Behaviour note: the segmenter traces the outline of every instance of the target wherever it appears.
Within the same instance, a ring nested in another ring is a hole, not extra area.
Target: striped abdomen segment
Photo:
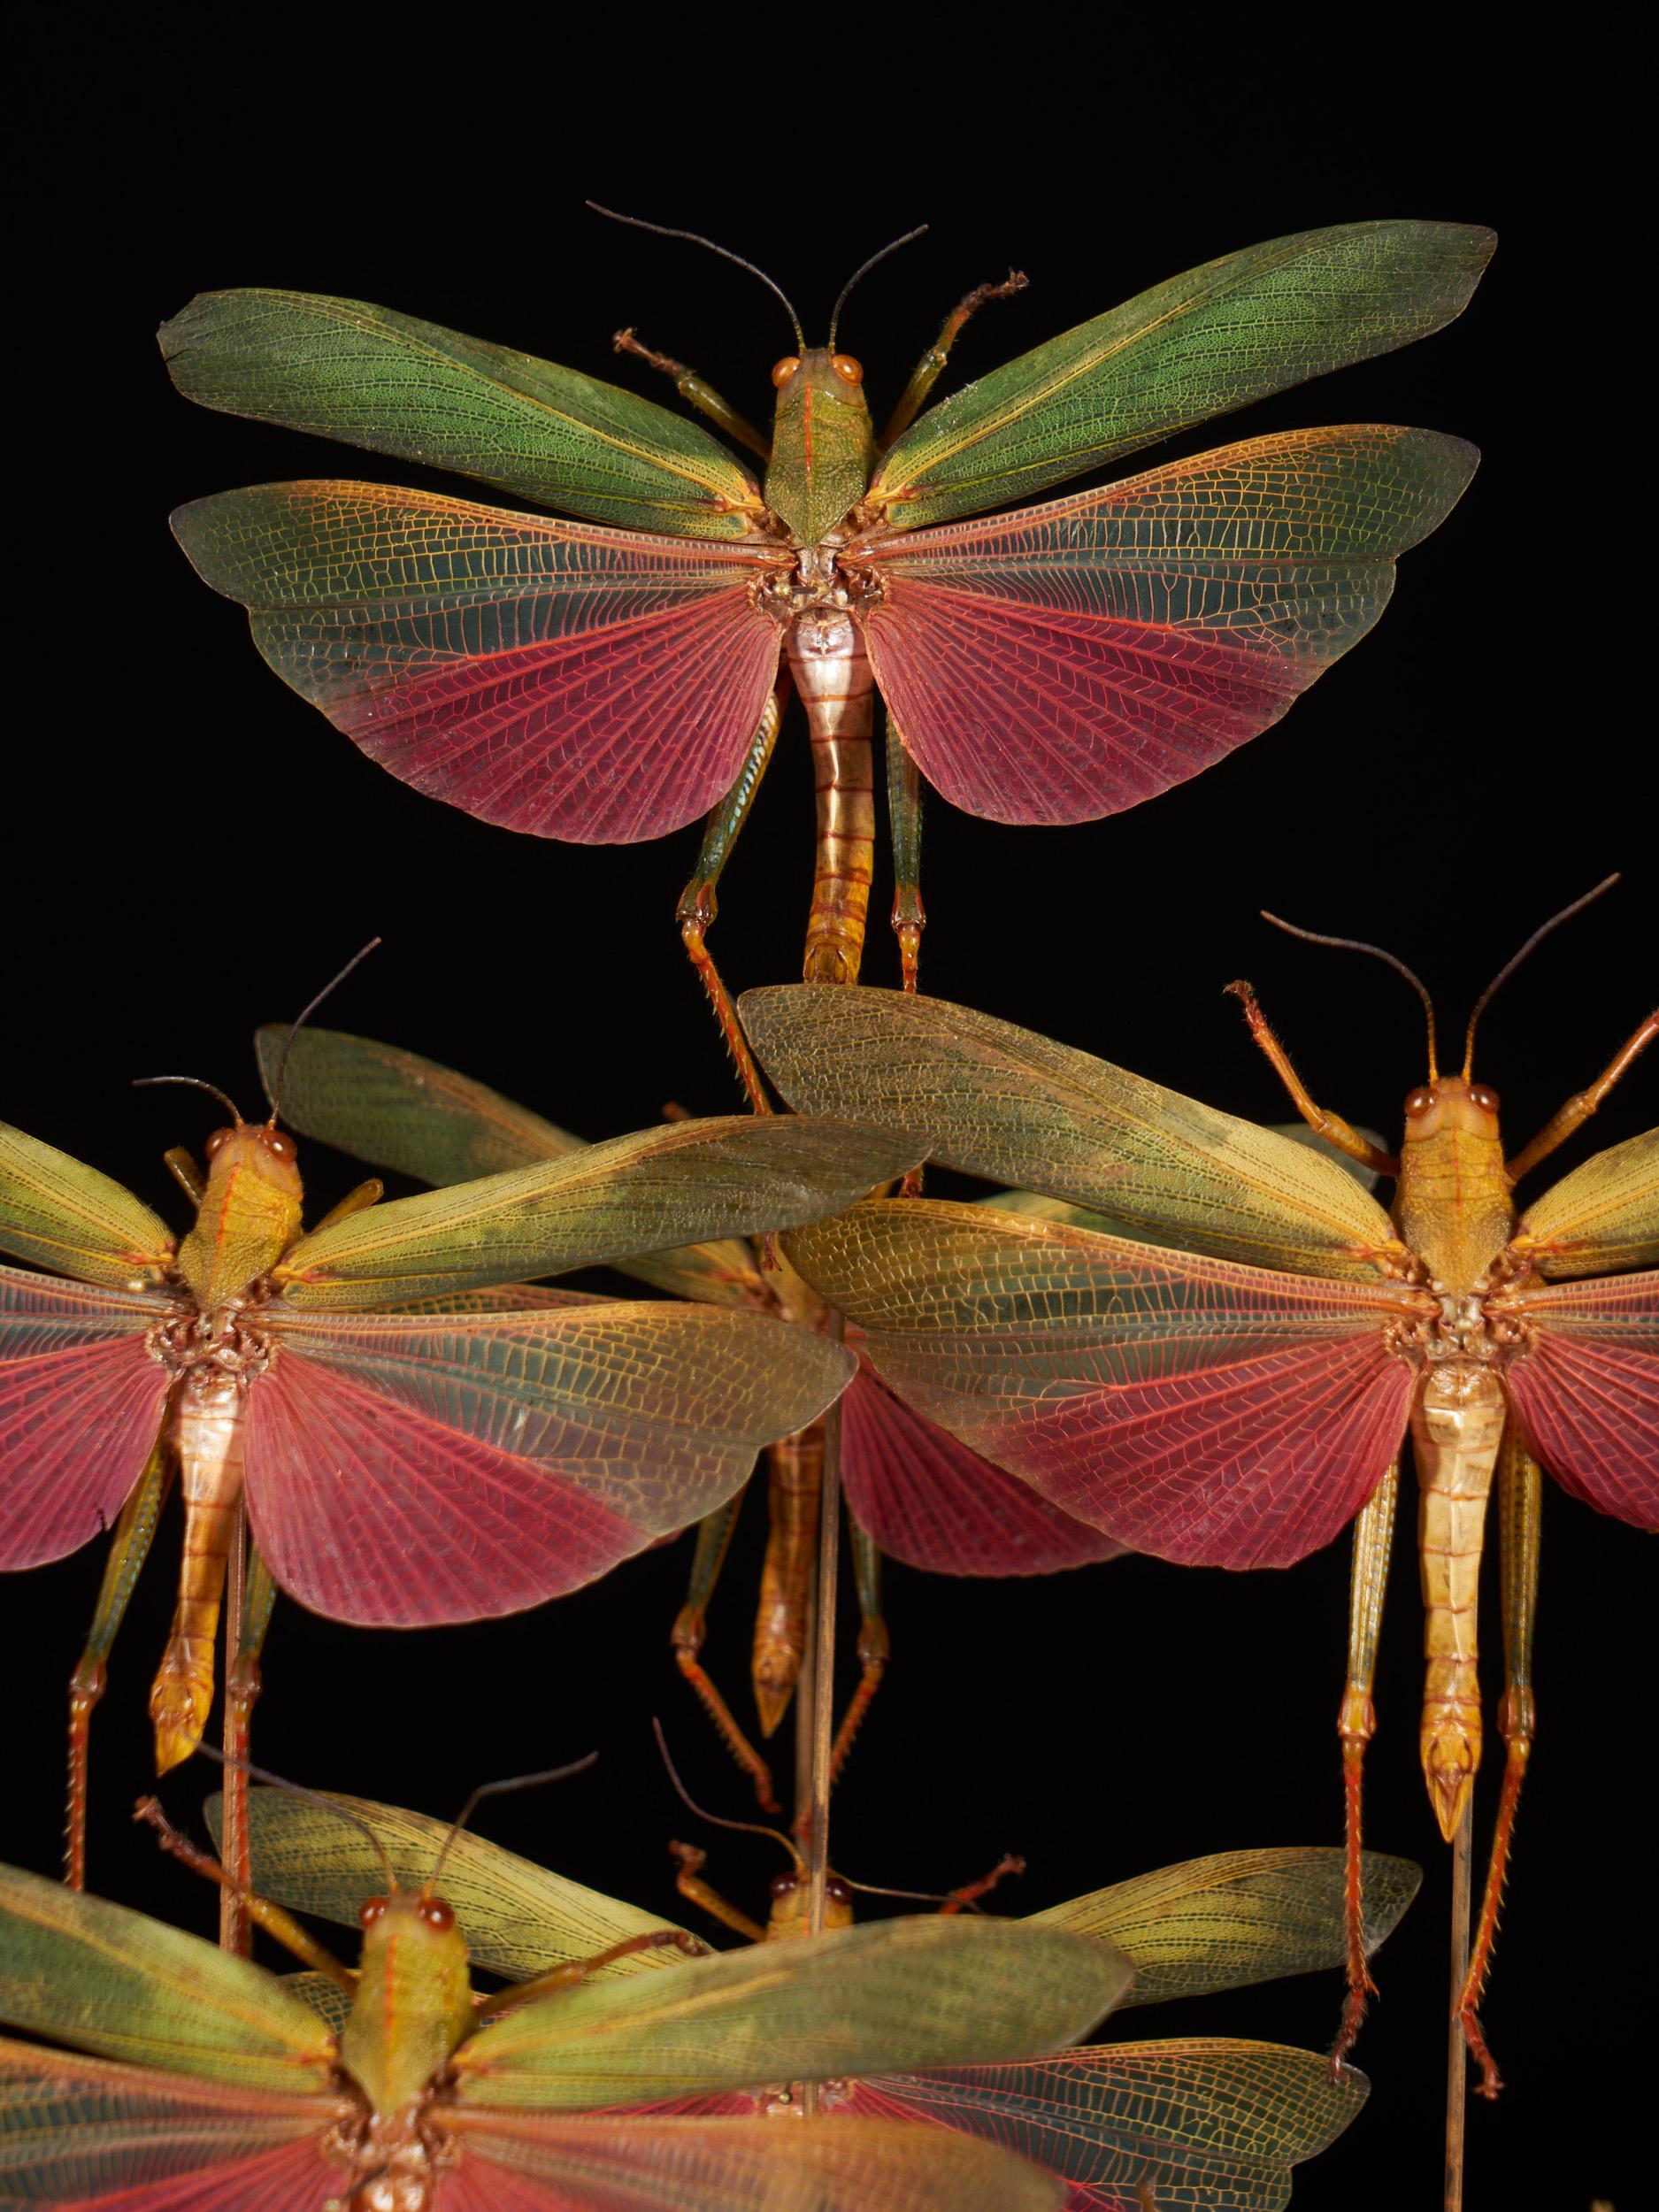
[[[824,1429],[819,1421],[768,1448],[770,1525],[753,1645],[752,1679],[764,1735],[771,1737],[783,1717],[797,1683],[805,1649],[809,1589],[817,1540],[824,1455]]]
[[[178,1388],[175,1435],[186,1521],[179,1593],[171,1632],[150,1695],[150,1710],[156,1734],[157,1772],[165,1772],[194,1752],[206,1724],[214,1686],[214,1643],[234,1520],[242,1498],[247,1382],[211,1365],[188,1369]]]
[[[1506,1401],[1495,1374],[1473,1362],[1449,1360],[1431,1365],[1414,1403],[1410,1423],[1420,1485],[1419,1549],[1425,1616],[1425,1641],[1426,1670],[1419,1746],[1425,1775],[1442,1833],[1451,1841],[1463,1817],[1480,1756],[1482,1731],[1478,1678],[1477,1601],[1484,1520],[1506,1416]]]
[[[817,608],[797,618],[788,634],[788,657],[794,680],[807,710],[815,772],[818,837],[813,897],[808,926],[803,972],[807,981],[855,983],[861,962],[872,876],[874,830],[872,746],[874,685],[861,633],[849,612]]]

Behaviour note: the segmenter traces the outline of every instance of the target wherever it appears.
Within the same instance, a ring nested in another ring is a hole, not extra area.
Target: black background
[[[170,390],[150,334],[196,289],[261,282],[371,298],[673,399],[608,349],[627,322],[762,418],[787,327],[754,280],[692,248],[602,223],[583,196],[708,232],[774,273],[815,334],[847,271],[890,235],[926,219],[933,230],[870,278],[842,323],[880,417],[944,310],[970,285],[1020,265],[1032,288],[984,315],[960,345],[959,380],[1199,260],[1287,230],[1381,213],[1489,221],[1503,243],[1471,310],[1443,334],[1195,433],[1173,451],[1317,421],[1405,421],[1473,438],[1486,460],[1466,502],[1402,567],[1383,623],[1274,729],[1196,781],[1118,819],[1064,831],[1010,830],[930,808],[924,987],[1054,1033],[1243,1115],[1281,1120],[1286,1104],[1221,985],[1247,972],[1319,1099],[1386,1131],[1425,1068],[1416,1002],[1381,969],[1278,936],[1257,908],[1387,944],[1431,980],[1448,1030],[1522,936],[1614,866],[1625,884],[1541,951],[1494,1007],[1479,1062],[1517,1143],[1600,1068],[1652,1002],[1653,862],[1630,780],[1646,743],[1623,706],[1621,634],[1599,616],[1617,558],[1613,474],[1574,472],[1606,404],[1594,337],[1625,251],[1616,207],[1593,227],[1540,188],[1534,142],[1497,123],[1471,54],[1458,103],[1380,71],[1374,114],[1340,83],[1228,67],[1195,108],[1173,33],[1126,118],[1110,91],[1071,108],[1018,78],[964,110],[926,70],[847,81],[844,105],[772,96],[764,125],[702,55],[649,127],[580,98],[554,52],[426,58],[418,103],[273,48],[221,82],[178,54],[102,52],[72,97],[49,61],[21,273],[42,348],[14,457],[32,548],[13,617],[6,1113],[178,1216],[162,1148],[202,1143],[216,1112],[186,1090],[130,1091],[132,1076],[182,1068],[255,1102],[252,1026],[291,1013],[372,933],[386,940],[326,1018],[419,1048],[595,1137],[739,1101],[672,922],[696,833],[633,849],[563,848],[488,829],[390,780],[264,669],[238,610],[197,584],[165,530],[174,503],[242,483],[326,473],[423,481],[405,466],[194,410]],[[1010,1847],[1031,1862],[1008,1907],[1025,1910],[1171,1861],[1240,1844],[1336,1842],[1347,1543],[1288,1573],[1236,1576],[1133,1560],[1046,1582],[976,1585],[889,1571],[895,1663],[836,1805],[834,1858],[857,1878],[926,1889],[967,1880]],[[353,1631],[281,1604],[271,1632],[256,1755],[297,1778],[449,1813],[476,1781],[600,1749],[595,1774],[489,1809],[488,1833],[637,1903],[673,1913],[666,1839],[695,1835],[724,1886],[757,1910],[778,1857],[764,1842],[708,1832],[672,1800],[648,1732],[660,1712],[690,1784],[718,1811],[752,1809],[668,1655],[689,1540],[518,1619],[412,1637]],[[1634,1978],[1652,1935],[1624,1882],[1645,1778],[1651,1584],[1640,1536],[1549,1489],[1536,1754],[1486,2018],[1509,2093],[1471,2114],[1471,2205],[1577,2206],[1636,2194],[1617,2141],[1638,2046]],[[1361,2121],[1297,2182],[1298,2208],[1437,2201],[1448,1872],[1416,1766],[1419,1624],[1408,1529],[1401,1532],[1381,1667],[1368,1839],[1425,1863],[1422,1898],[1379,1962],[1384,1993],[1359,2051],[1376,2088]],[[102,1566],[102,1546],[7,1585],[0,1607],[9,1786],[4,1855],[50,1870],[59,1848],[62,1701]],[[134,1602],[94,1737],[93,1886],[206,1931],[212,1903],[124,1818],[149,1776],[144,1696],[171,1606],[172,1519]],[[726,881],[713,947],[733,988],[794,976],[811,871],[810,773],[793,718]],[[1340,1995],[1334,1974],[1126,2019],[1125,2032],[1327,2039]],[[706,1655],[741,1709],[763,1517],[754,1500],[726,1573]],[[1561,1166],[1652,1122],[1653,1065],[1634,1074]],[[318,1212],[359,1172],[315,1145],[302,1158]],[[174,1815],[189,1819],[215,1777],[199,1762],[163,1786]],[[866,980],[897,980],[879,879]],[[1488,1584],[1487,1711],[1496,1697],[1496,1586]],[[1490,1755],[1478,1807],[1485,1839],[1500,1761]]]

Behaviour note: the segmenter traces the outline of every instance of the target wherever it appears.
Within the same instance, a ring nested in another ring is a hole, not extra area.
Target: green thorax
[[[1513,1236],[1515,1216],[1493,1094],[1459,1077],[1439,1077],[1409,1097],[1393,1215],[1402,1240],[1425,1262],[1432,1282],[1455,1295],[1471,1291]]]
[[[270,1127],[241,1125],[214,1133],[207,1147],[209,1171],[196,1224],[180,1246],[177,1262],[180,1272],[203,1308],[210,1310],[243,1294],[253,1281],[269,1271],[299,1236],[303,1192],[292,1140]]]
[[[804,545],[818,545],[864,496],[876,460],[872,427],[856,364],[824,348],[808,349],[780,384],[774,419],[772,449],[764,487],[767,504]]]
[[[359,1977],[349,2015],[340,2036],[340,2056],[380,2117],[397,2112],[421,2092],[472,2031],[477,2016],[472,2000],[465,1942],[447,1904],[423,1895],[396,1895],[365,1906]]]

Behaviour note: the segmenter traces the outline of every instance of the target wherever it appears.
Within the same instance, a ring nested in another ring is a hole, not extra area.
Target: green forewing
[[[1128,1987],[1130,1964],[1102,1944],[1018,1924],[915,1916],[680,1963],[671,1971],[618,1984],[587,1983],[518,2008],[484,2028],[457,2053],[460,2097],[476,2103],[569,2108],[718,2093],[785,2081],[1033,2055],[1078,2040]]]
[[[1525,1211],[1519,1233],[1560,1249],[1540,1252],[1536,1264],[1547,1278],[1565,1278],[1659,1265],[1659,1127],[1596,1154],[1559,1181]]]
[[[975,1010],[914,994],[787,985],[746,992],[740,1004],[745,1028],[765,1070],[796,1110],[853,1115],[918,1131],[941,1164],[1107,1214],[1133,1239],[1149,1230],[1188,1250],[1271,1268],[1363,1280],[1376,1272],[1361,1253],[1394,1242],[1390,1219],[1373,1197],[1329,1156],[1085,1054]]]
[[[442,1187],[585,1151],[587,1142],[487,1087],[413,1052],[345,1033],[306,1028],[294,1035],[282,1084],[281,1113],[290,1126],[367,1162]],[[615,1263],[622,1271],[667,1292],[711,1302],[737,1303],[760,1281],[746,1246],[726,1240]],[[257,1033],[257,1047],[265,1081],[273,1086],[290,1033],[286,1025],[267,1025]]]
[[[926,526],[1020,498],[1202,420],[1339,367],[1409,343],[1449,322],[1467,303],[1496,243],[1493,233],[1477,226],[1377,220],[1294,234],[1224,257],[1170,280],[1023,355],[927,411],[894,443],[871,488],[895,528]]]
[[[290,1304],[297,1308],[373,1307],[603,1263],[698,1239],[783,1228],[833,1212],[920,1160],[924,1148],[906,1134],[832,1120],[776,1116],[718,1118],[669,1124],[595,1145],[565,1157],[369,1208],[303,1238],[278,1271]]]
[[[151,1279],[175,1250],[176,1241],[165,1222],[112,1179],[8,1124],[0,1122],[0,1251],[87,1282],[125,1287],[142,1279]]]
[[[1342,1850],[1299,1847],[1222,1853],[1156,1870],[1041,1911],[1026,1921],[1107,1939],[1135,1962],[1135,1980],[1125,2007],[1204,1993],[1341,1964],[1346,1957]],[[1368,1853],[1363,1859],[1363,1934],[1368,1955],[1391,1932],[1421,1886],[1421,1870],[1409,1861]]]
[[[44,2032],[102,2055],[263,2090],[317,2091],[327,2085],[334,2039],[313,2013],[264,1970],[151,1918],[14,1868],[0,1866],[0,2019],[15,2027]]]
[[[280,290],[240,289],[197,296],[157,334],[173,382],[185,396],[215,410],[272,422],[473,477],[533,503],[603,522],[692,537],[741,538],[759,503],[756,488],[733,457],[697,426],[638,396],[552,364],[361,302]]]
[[[331,1792],[330,1796],[373,1831],[401,1888],[416,1890],[427,1881],[443,1854],[438,1888],[453,1908],[473,1963],[512,1978],[525,1979],[569,1962],[588,1958],[633,1936],[671,1924],[561,1877],[469,1832],[451,1839],[451,1824],[404,1809]],[[364,1900],[385,1887],[381,1856],[358,1828],[313,1803],[267,1788],[249,1793],[254,1887],[280,1903],[355,1928]],[[598,1970],[606,1978],[636,1975],[671,1963],[683,1955],[665,1948],[636,1952]],[[216,1841],[221,1831],[222,1800],[216,1794],[205,1809]]]

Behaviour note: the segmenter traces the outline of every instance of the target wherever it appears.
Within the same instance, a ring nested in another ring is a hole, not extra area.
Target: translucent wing
[[[641,1300],[499,1315],[339,1317],[271,1313],[275,1357],[249,1394],[247,1502],[262,1554],[281,1587],[317,1611],[362,1624],[411,1626],[495,1617],[572,1590],[715,1508],[746,1480],[759,1447],[812,1419],[842,1388],[853,1363],[841,1347],[763,1316]]]
[[[849,1509],[885,1555],[933,1572],[982,1576],[1033,1575],[1115,1557],[1125,1548],[1091,1525],[1050,1505],[1025,1483],[1001,1470],[904,1405],[866,1364],[855,1377],[841,1400],[841,1472]]]
[[[0,1121],[0,1251],[87,1282],[127,1289],[155,1278],[177,1245],[166,1225],[119,1184],[66,1154]]]
[[[444,2179],[442,2212],[1060,2212],[1064,2193],[1051,2178],[999,2147],[980,2143],[942,2144],[936,2134],[881,2119],[574,2118],[495,2113],[461,2106],[445,2118],[464,2149],[459,2167]]]
[[[1531,1256],[1546,1277],[1574,1277],[1659,1264],[1659,1127],[1594,1155],[1548,1191],[1524,1215],[1517,1234],[1541,1248]]]
[[[706,812],[733,783],[776,677],[779,629],[755,603],[754,587],[780,565],[777,549],[706,546],[549,521],[413,491],[327,481],[256,488],[197,501],[173,516],[173,532],[204,582],[249,608],[255,644],[272,668],[383,767],[419,790],[500,826],[581,843],[627,842],[664,834]]]
[[[780,1229],[837,1210],[918,1161],[926,1148],[906,1133],[825,1119],[734,1116],[675,1122],[591,1146],[559,1159],[375,1206],[316,1232],[294,1247],[279,1271],[289,1305],[309,1309],[378,1306],[599,1264],[706,1238]]]
[[[156,1442],[170,1379],[167,1371],[145,1351],[144,1334],[173,1310],[161,1300],[91,1289],[0,1266],[0,1463],[6,1471],[0,1490],[0,1570],[24,1568],[65,1555],[112,1524]]]
[[[321,2090],[328,2082],[334,2039],[314,2015],[265,1970],[150,1918],[14,1868],[0,1866],[0,2019],[12,2026],[51,2035],[104,2057],[133,2061],[247,2089],[296,2094]]]
[[[828,1302],[866,1333],[864,1349],[879,1373],[914,1409],[1030,1483],[1047,1499],[1134,1548],[1180,1562],[1243,1567],[1288,1564],[1334,1537],[1363,1503],[1399,1448],[1415,1373],[1389,1347],[1387,1327],[1433,1310],[1425,1293],[1280,1275],[1161,1250],[990,1209],[916,1200],[872,1202],[789,1236],[790,1260]]]
[[[695,423],[624,390],[534,357],[357,301],[279,290],[240,289],[199,295],[157,333],[172,379],[184,396],[215,410],[271,422],[471,476],[531,502],[637,529],[719,539],[741,536],[760,503],[755,487],[733,457]]]
[[[963,2068],[858,2083],[849,2102],[853,2112],[926,2121],[1021,2151],[1068,2184],[1067,2212],[1135,2212],[1149,2203],[1163,2212],[1280,2212],[1291,2199],[1291,2168],[1325,2149],[1356,2118],[1370,2091],[1365,2077],[1346,2067],[1333,2077],[1327,2058],[1276,2045],[1207,2039],[1083,2047],[1021,2066]]]
[[[1011,1923],[911,1917],[681,1962],[669,1971],[616,1983],[588,1983],[520,2007],[484,2027],[456,2054],[463,2102],[565,2109],[705,2095],[787,2081],[1046,2051],[1074,2040],[1120,1996],[1131,1976],[1127,1962],[1099,1943]]]
[[[0,2204],[99,2205],[110,2200],[126,2212],[314,2212],[342,2178],[342,2167],[324,2154],[323,2140],[341,2109],[337,2098],[175,2079],[152,2071],[0,2039]]]
[[[627,1938],[672,1924],[564,1878],[467,1832],[451,1839],[450,1823],[391,1806],[330,1793],[379,1838],[400,1886],[414,1891],[428,1879],[447,1842],[442,1874],[442,1894],[453,1907],[473,1963],[511,1978],[525,1979],[571,1961],[588,1958]],[[254,1887],[278,1902],[357,1929],[363,1901],[384,1888],[381,1859],[357,1829],[320,1808],[278,1791],[257,1788],[249,1793]],[[636,1952],[597,1970],[605,1978],[647,1974],[669,1964],[681,1955],[662,1948]],[[216,1794],[206,1809],[216,1839],[220,1832],[221,1801]]]
[[[1122,2007],[1202,1994],[1342,1964],[1346,1956],[1343,1851],[1301,1847],[1221,1853],[1171,1866],[1070,1901],[1029,1917],[1034,1922],[1108,1940],[1134,1962],[1137,1978]],[[1368,1852],[1363,1860],[1364,1946],[1368,1955],[1391,1933],[1421,1886],[1421,1869],[1403,1859]]]
[[[293,1128],[370,1163],[434,1185],[455,1184],[588,1149],[586,1141],[462,1074],[400,1048],[334,1031],[307,1028],[294,1035],[283,1079],[282,1117]],[[729,1240],[611,1263],[664,1291],[713,1302],[737,1303],[761,1283],[748,1247]],[[287,1025],[267,1025],[257,1033],[257,1044],[265,1079],[273,1084],[290,1033]]]
[[[1394,1245],[1394,1229],[1382,1208],[1329,1157],[1039,1034],[946,1001],[865,987],[853,994],[828,986],[784,986],[745,992],[740,1005],[745,1027],[769,1075],[797,1110],[849,1114],[920,1132],[941,1164],[1100,1210],[1129,1228],[1177,1235],[1186,1248],[1270,1267],[1367,1281],[1376,1271],[1359,1254]]]
[[[1014,501],[1189,426],[1343,365],[1404,346],[1445,325],[1465,306],[1496,243],[1490,230],[1457,224],[1385,221],[1344,225],[1272,240],[1187,272],[1021,356],[926,412],[892,445],[871,488],[897,527],[922,527]]]
[[[1489,1302],[1494,1316],[1520,1323],[1524,1347],[1504,1370],[1504,1380],[1537,1458],[1571,1494],[1599,1510],[1649,1530],[1659,1530],[1659,1271],[1525,1291]]]
[[[1370,426],[1289,434],[1223,449],[1108,488],[988,521],[879,537],[859,551],[882,584],[864,625],[877,681],[916,764],[951,803],[981,817],[1012,823],[1071,824],[1118,812],[1194,775],[1281,718],[1301,692],[1371,629],[1392,595],[1394,558],[1439,526],[1466,487],[1478,458],[1472,447],[1428,433]]]

